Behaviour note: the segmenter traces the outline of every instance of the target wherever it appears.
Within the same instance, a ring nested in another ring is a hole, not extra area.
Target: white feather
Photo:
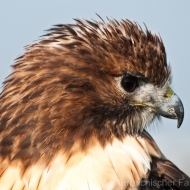
[[[43,164],[37,163],[26,171],[21,178],[19,167],[12,165],[5,171],[0,179],[0,189],[9,190],[12,186],[14,190],[20,190],[24,188],[28,190],[69,190],[123,190],[127,187],[131,190],[136,190],[142,178],[146,178],[149,168],[150,170],[151,156],[156,154],[157,158],[161,156],[159,149],[156,153],[152,151],[152,145],[144,138],[127,136],[123,141],[116,139],[111,143],[106,145],[104,148],[97,142],[94,146],[90,148],[85,152],[79,151],[71,156],[68,163],[64,154],[60,152],[55,158],[51,164],[45,168],[44,168]]]

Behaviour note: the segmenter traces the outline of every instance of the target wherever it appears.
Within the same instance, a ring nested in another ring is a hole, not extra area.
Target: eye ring
[[[125,76],[127,77],[123,77],[123,79],[121,81],[121,85],[124,89],[125,91],[130,93],[134,91],[138,85],[138,82],[136,77],[132,76]]]

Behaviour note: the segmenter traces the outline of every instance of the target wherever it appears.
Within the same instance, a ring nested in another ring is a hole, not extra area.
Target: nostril
[[[164,98],[170,99],[171,98],[173,94],[173,90],[169,87],[168,88],[166,91],[164,95]]]
[[[169,96],[166,92],[166,94],[164,94],[164,98],[169,98]]]

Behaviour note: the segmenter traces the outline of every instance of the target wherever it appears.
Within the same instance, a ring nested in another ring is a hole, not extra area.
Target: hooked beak
[[[164,100],[163,102],[159,104],[155,104],[155,105],[149,102],[147,103],[137,103],[131,102],[132,105],[137,106],[147,106],[152,108],[156,113],[157,114],[167,118],[173,119],[177,119],[178,121],[177,127],[178,129],[181,125],[183,121],[184,115],[184,108],[182,103],[179,97],[175,94],[171,88],[168,88],[164,96]]]
[[[165,102],[161,104],[156,108],[155,109],[157,114],[158,114],[164,117],[172,119],[177,119],[178,121],[177,127],[179,128],[181,125],[183,121],[184,115],[184,108],[182,103],[179,97],[174,93],[173,93],[172,97],[166,102]]]

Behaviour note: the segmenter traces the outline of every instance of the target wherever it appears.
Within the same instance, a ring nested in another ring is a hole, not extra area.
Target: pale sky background
[[[185,108],[185,116],[184,121],[180,129],[177,129],[177,121],[167,119],[163,119],[163,122],[150,127],[151,134],[166,157],[172,161],[181,169],[190,175],[190,78],[190,0],[169,0],[165,1],[151,0],[108,0],[64,0],[60,1],[56,0],[36,0],[28,1],[24,0],[8,1],[0,1],[0,82],[2,83],[4,79],[11,71],[10,65],[13,64],[15,58],[23,53],[23,47],[38,39],[38,37],[44,34],[44,30],[49,29],[53,24],[69,23],[73,23],[73,18],[77,18],[98,19],[95,13],[98,13],[104,20],[107,16],[110,18],[121,19],[125,19],[125,18],[136,21],[141,25],[145,23],[150,30],[160,34],[164,42],[167,53],[167,57],[172,67],[173,79],[172,87],[181,99]]]

